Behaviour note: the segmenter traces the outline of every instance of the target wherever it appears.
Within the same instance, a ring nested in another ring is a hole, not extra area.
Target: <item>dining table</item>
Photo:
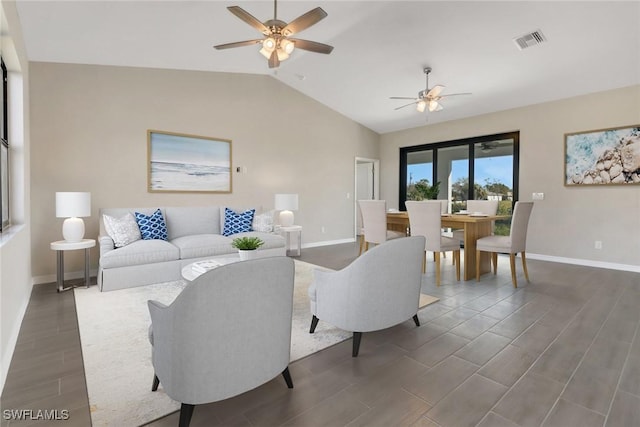
[[[464,237],[463,241],[464,245],[463,257],[464,265],[464,272],[463,276],[465,281],[474,279],[476,271],[476,242],[479,238],[491,235],[494,221],[509,219],[510,215],[462,214],[455,213],[453,214],[442,214],[441,219],[441,227],[445,228],[460,229],[464,230]],[[410,225],[409,216],[406,211],[391,211],[387,213],[387,229],[402,232],[410,236]],[[480,272],[483,274],[491,271],[490,253],[482,251],[480,261]]]

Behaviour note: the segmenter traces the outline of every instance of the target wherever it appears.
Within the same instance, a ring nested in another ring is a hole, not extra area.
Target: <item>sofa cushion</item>
[[[220,211],[219,207],[168,207],[164,209],[165,219],[167,225],[168,239],[171,240],[184,236],[202,234],[221,234],[220,229]]]
[[[104,226],[107,233],[112,239],[116,248],[122,247],[141,239],[140,231],[137,223],[132,213],[126,213],[121,217],[117,218],[109,215],[103,215]]]
[[[102,255],[100,259],[101,268],[111,268],[163,262],[175,260],[179,260],[179,248],[166,241],[154,239],[156,240],[138,240],[124,247],[113,250]]]
[[[156,239],[161,240],[167,240],[167,227],[162,213],[160,209],[157,209],[152,215],[148,215],[139,212],[135,212],[135,217],[143,240],[152,240]]]
[[[229,236],[238,233],[251,231],[251,226],[255,212],[255,209],[250,209],[240,213],[238,213],[228,208],[225,208],[225,217],[223,233],[224,236]]]
[[[264,245],[260,246],[260,250],[267,249],[280,248],[285,247],[285,241],[284,237],[278,234],[258,232],[256,231],[249,231],[251,232],[246,232],[234,234],[228,237],[232,240],[239,237],[258,237],[264,241]]]
[[[199,234],[193,235],[183,236],[172,240],[171,243],[178,248],[181,259],[187,259],[214,256],[236,253],[236,249],[231,246],[232,239],[218,234]]]

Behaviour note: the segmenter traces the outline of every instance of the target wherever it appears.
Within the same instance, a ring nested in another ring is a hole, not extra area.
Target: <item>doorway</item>
[[[357,203],[358,200],[374,200],[379,199],[379,160],[366,158],[355,157],[355,179],[354,202],[354,234],[356,241],[362,227],[362,222]]]

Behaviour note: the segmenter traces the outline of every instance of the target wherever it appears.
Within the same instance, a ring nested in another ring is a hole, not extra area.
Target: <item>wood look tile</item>
[[[471,341],[469,340],[450,333],[446,333],[431,341],[408,354],[408,356],[427,366],[432,367]]]
[[[466,320],[478,314],[478,311],[477,311],[462,307],[459,307],[433,320],[428,324],[440,326],[450,329],[460,324]]]
[[[506,387],[478,375],[472,375],[471,377],[433,407],[426,415],[440,425],[450,427],[472,426],[478,423],[508,389]],[[465,403],[461,408],[461,402]]]
[[[424,374],[408,382],[404,386],[405,389],[431,404],[435,404],[462,383],[475,372],[476,372],[479,366],[454,356],[450,356],[429,370]]]
[[[499,415],[494,412],[489,412],[481,422],[476,427],[520,427],[519,425]]]
[[[627,361],[626,365],[622,374],[621,381],[619,386],[621,390],[640,396],[640,356],[630,355]]]
[[[378,426],[382,427],[391,426],[410,426],[415,424],[431,407],[430,405],[403,390],[399,391],[386,397],[381,400],[370,410],[346,425],[349,427],[363,427]]]
[[[510,343],[510,339],[490,332],[486,332],[453,354],[470,362],[480,366],[486,363]]]
[[[367,406],[360,402],[351,395],[343,391],[320,402],[316,405],[280,425],[285,426],[310,426],[315,426],[350,425],[350,423],[361,415],[369,410]]]
[[[544,427],[568,427],[572,426],[581,427],[602,427],[605,420],[605,416],[589,410],[579,405],[574,404],[565,400],[560,399],[552,410],[549,416],[544,423]]]
[[[507,386],[511,386],[532,366],[535,361],[535,356],[523,349],[512,345],[508,345],[478,371],[479,374]]]
[[[478,314],[451,329],[450,332],[468,339],[474,339],[490,328],[498,322],[498,320],[491,317]]]
[[[618,391],[615,395],[611,409],[604,427],[635,426],[639,425],[640,417],[640,397],[628,393],[623,391]]]

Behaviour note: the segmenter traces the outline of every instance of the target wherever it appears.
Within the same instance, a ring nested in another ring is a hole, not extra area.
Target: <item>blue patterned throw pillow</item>
[[[156,239],[161,240],[167,240],[167,230],[164,218],[160,209],[158,209],[150,216],[135,211],[135,217],[143,240],[152,240]]]
[[[223,235],[226,236],[232,235],[238,233],[252,231],[251,227],[255,211],[255,209],[247,210],[241,213],[237,213],[228,208],[225,208],[225,218],[224,222]]]

